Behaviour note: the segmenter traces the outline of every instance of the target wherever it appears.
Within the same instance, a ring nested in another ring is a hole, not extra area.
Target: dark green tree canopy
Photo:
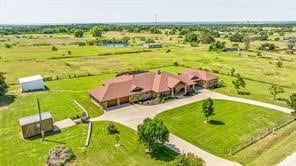
[[[93,37],[101,37],[102,35],[102,29],[100,27],[96,26],[91,29],[91,33]]]
[[[225,42],[215,41],[217,42],[212,43],[209,47],[209,51],[225,51]]]
[[[6,79],[3,72],[0,72],[0,97],[5,95],[6,94],[8,90],[8,86],[5,81]]]
[[[78,38],[83,37],[84,32],[81,30],[75,30],[74,35],[74,36]]]
[[[243,42],[244,35],[243,37],[243,35],[239,33],[234,33],[236,34],[231,35],[229,38],[230,41],[235,42]]]
[[[292,107],[296,112],[296,93],[293,93],[290,97],[289,103],[288,103],[290,107]]]
[[[139,137],[139,141],[145,145],[150,151],[154,149],[156,147],[155,145],[159,144],[163,144],[169,140],[169,131],[162,121],[158,119],[156,119],[146,118],[143,122],[143,124],[138,125],[137,132],[137,133]]]
[[[195,43],[199,42],[198,35],[194,33],[190,33],[190,34],[185,35],[185,40],[183,41],[193,43],[194,42]]]

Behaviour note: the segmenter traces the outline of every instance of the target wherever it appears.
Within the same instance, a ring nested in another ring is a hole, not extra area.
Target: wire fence
[[[257,133],[246,139],[239,144],[231,148],[230,147],[229,154],[232,155],[233,155],[244,149],[249,146],[253,144],[267,136],[273,133],[279,129],[291,123],[296,120],[292,117],[287,120],[280,122],[273,126],[260,131]]]

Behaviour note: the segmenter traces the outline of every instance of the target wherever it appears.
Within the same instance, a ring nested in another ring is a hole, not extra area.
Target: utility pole
[[[158,15],[156,13],[155,15],[155,25],[157,25],[157,19]]]
[[[39,123],[40,127],[39,125],[40,129],[40,132],[42,139],[40,140],[44,141],[44,131],[41,129],[43,129],[42,122],[41,112],[39,98],[37,98],[38,111],[39,115]]]

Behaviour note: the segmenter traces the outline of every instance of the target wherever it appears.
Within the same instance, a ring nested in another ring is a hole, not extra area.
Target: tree
[[[244,36],[243,40],[245,47],[246,51],[247,50],[251,47],[250,46],[252,39],[250,36]]]
[[[273,97],[274,101],[275,100],[277,95],[281,93],[284,93],[284,89],[281,87],[277,85],[272,85],[269,89],[270,93]]]
[[[202,105],[202,107],[203,113],[206,119],[207,124],[208,122],[208,117],[212,115],[214,111],[214,107],[213,106],[214,104],[212,99],[210,98],[209,98],[205,100],[204,101]]]
[[[237,76],[237,79],[231,82],[233,83],[235,89],[237,90],[237,93],[239,93],[239,89],[244,88],[245,88],[246,84],[246,83],[242,77],[241,78],[240,74],[237,74],[236,78]]]
[[[175,161],[174,161],[173,165],[178,166],[205,166],[205,162],[200,158],[192,153],[186,153],[179,155]]]
[[[91,29],[91,33],[93,37],[101,37],[102,35],[102,31],[100,27],[96,26]]]
[[[294,53],[294,49],[296,46],[296,39],[289,39],[288,42],[287,46],[287,50],[290,50],[292,55]]]
[[[5,81],[6,79],[3,72],[0,72],[0,97],[5,95],[6,94],[8,90],[8,86],[6,82]]]
[[[290,96],[290,100],[288,101],[288,105],[296,111],[296,93],[294,93]]]
[[[261,50],[274,50],[275,49],[275,45],[272,43],[266,43],[262,44],[259,48]]]
[[[187,42],[191,42],[189,43],[195,42],[195,43],[199,42],[199,40],[197,34],[193,33],[191,33],[186,35],[185,36],[185,40],[183,41]]]
[[[217,41],[213,43],[209,46],[209,51],[224,51],[225,49],[225,42],[224,42]]]
[[[244,37],[242,34],[237,33],[233,34],[233,35],[229,37],[230,41],[235,42],[242,42]]]
[[[155,149],[157,144],[163,144],[169,140],[169,131],[162,121],[158,119],[156,119],[146,118],[143,122],[143,124],[138,125],[137,130],[137,135],[138,133],[140,143],[142,143],[148,148],[149,152],[151,152]]]
[[[117,134],[120,133],[118,129],[117,128],[114,123],[110,122],[109,121],[107,128],[108,134],[111,135]]]
[[[268,39],[268,35],[267,32],[260,32],[259,34],[259,38],[258,36],[259,40],[263,41]]]
[[[215,40],[215,39],[211,34],[207,33],[203,33],[200,38],[200,42],[203,44],[210,44],[216,41]]]
[[[84,32],[81,30],[75,30],[74,35],[75,37],[79,38],[83,37]]]

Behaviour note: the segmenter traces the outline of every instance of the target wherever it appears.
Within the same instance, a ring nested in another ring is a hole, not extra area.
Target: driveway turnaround
[[[111,110],[105,112],[102,116],[96,117],[91,119],[91,121],[113,121],[127,126],[135,130],[136,130],[138,125],[142,123],[145,118],[150,117],[152,118],[158,114],[165,111],[195,102],[203,100],[210,97],[213,99],[217,99],[228,100],[250,104],[264,107],[269,108],[283,112],[290,113],[292,110],[282,107],[252,100],[233,97],[228,96],[205,89],[201,89],[199,94],[190,97],[186,97],[170,101],[169,102],[151,106],[137,105],[128,105]],[[178,152],[190,152],[195,154],[200,157],[205,161],[207,166],[237,166],[241,164],[239,164],[222,158],[209,153],[199,148],[176,136],[170,133],[170,140],[166,145],[172,149]]]

